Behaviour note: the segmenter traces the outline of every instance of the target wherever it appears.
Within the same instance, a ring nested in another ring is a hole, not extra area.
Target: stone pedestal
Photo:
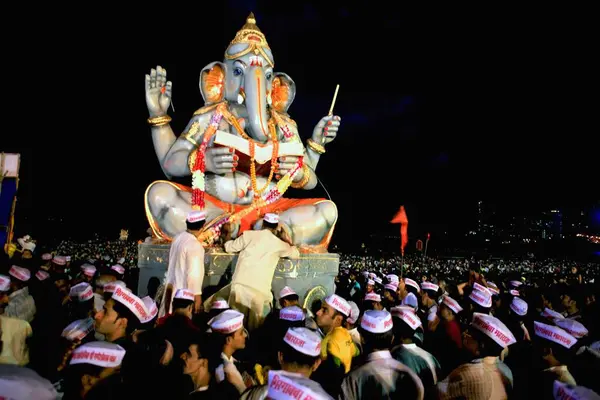
[[[299,294],[301,304],[308,309],[314,300],[321,299],[335,291],[334,280],[338,273],[339,267],[339,255],[330,253],[323,254],[304,254],[298,259],[280,259],[273,278],[272,289],[274,296],[277,297],[280,290],[286,285],[292,288]],[[138,246],[138,265],[139,269],[138,294],[141,298],[147,294],[147,284],[150,278],[154,276],[159,278],[162,282],[168,266],[170,244],[151,244],[143,243]],[[214,286],[222,286],[229,283],[234,270],[238,255],[223,253],[206,253],[205,258],[205,275],[203,287]]]

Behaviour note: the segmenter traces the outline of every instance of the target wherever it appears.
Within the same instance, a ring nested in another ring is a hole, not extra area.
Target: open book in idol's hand
[[[233,148],[237,156],[239,157],[237,170],[242,172],[249,173],[250,161],[250,142],[246,139],[220,130],[216,132],[214,142],[215,146],[220,146]],[[256,144],[254,149],[256,168],[257,175],[268,175],[270,170],[273,153],[273,142],[266,144]],[[277,158],[288,156],[297,156],[299,157],[304,155],[304,148],[301,142],[291,142],[289,143],[279,143]]]

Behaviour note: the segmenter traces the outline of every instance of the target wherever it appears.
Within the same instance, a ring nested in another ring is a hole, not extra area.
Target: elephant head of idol
[[[268,122],[272,111],[286,113],[295,96],[296,90],[295,83],[287,74],[274,71],[274,58],[264,35],[257,26],[253,13],[247,17],[246,23],[236,35],[226,50],[224,62],[213,62],[204,67],[200,76],[200,88],[203,98],[207,105],[227,101],[231,104],[239,104],[246,108],[248,119],[246,123],[247,133],[258,142],[266,142],[269,137],[269,129]]]

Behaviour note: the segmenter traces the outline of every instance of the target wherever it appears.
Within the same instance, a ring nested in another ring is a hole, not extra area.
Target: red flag
[[[401,236],[401,252],[404,256],[404,250],[408,242],[408,221],[404,206],[401,206],[399,211],[394,217],[390,223],[398,223],[402,225],[400,230]]]

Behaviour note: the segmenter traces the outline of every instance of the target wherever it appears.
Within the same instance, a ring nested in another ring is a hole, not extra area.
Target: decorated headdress
[[[274,63],[270,56],[265,51],[265,49],[271,50],[266,40],[265,36],[261,31],[256,24],[256,20],[253,13],[250,13],[243,27],[238,31],[225,52],[225,58],[230,60],[241,57],[251,52],[255,55],[261,54],[269,64],[272,67],[274,67]],[[229,54],[229,49],[236,44],[247,44],[247,48],[234,54]]]

